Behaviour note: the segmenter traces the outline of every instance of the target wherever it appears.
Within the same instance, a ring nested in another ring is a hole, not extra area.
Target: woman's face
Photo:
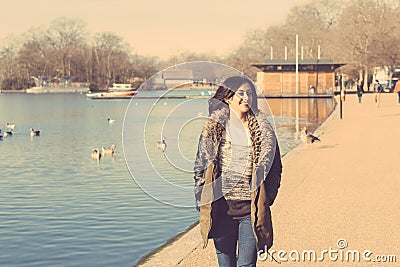
[[[233,96],[229,99],[228,103],[230,108],[237,113],[247,113],[250,109],[253,100],[252,97],[252,89],[250,85],[246,84],[245,84],[238,88],[238,89]]]

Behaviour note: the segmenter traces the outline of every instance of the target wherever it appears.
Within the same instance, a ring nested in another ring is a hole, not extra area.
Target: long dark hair
[[[209,101],[209,116],[215,111],[227,107],[228,105],[224,100],[232,97],[235,93],[241,86],[246,84],[250,86],[252,95],[252,100],[250,104],[250,111],[254,113],[258,112],[257,98],[256,89],[254,83],[250,79],[245,76],[233,76],[226,79],[221,86],[219,86],[216,92],[213,97]]]

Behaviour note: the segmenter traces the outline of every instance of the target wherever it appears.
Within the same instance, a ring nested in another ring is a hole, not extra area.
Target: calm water
[[[189,102],[181,99],[165,99],[155,105],[151,99],[134,99],[127,110],[129,100],[91,100],[82,95],[46,95],[0,94],[0,128],[4,131],[6,122],[16,122],[15,134],[0,141],[0,266],[131,266],[143,256],[183,230],[196,221],[198,215],[188,202],[187,195],[181,197],[173,191],[157,190],[145,193],[146,187],[156,184],[143,184],[157,173],[176,188],[192,188],[191,164],[193,160],[202,114],[206,114],[206,99]],[[284,153],[298,144],[296,129],[306,124],[312,130],[332,108],[331,100],[295,100],[280,100],[272,99],[271,104],[274,110],[279,141]],[[90,157],[91,149],[109,146],[114,143],[117,148],[114,159],[106,155],[98,162]],[[161,135],[167,136],[168,148],[164,156],[155,144]],[[28,131],[30,127],[41,131],[41,136],[31,138]],[[112,126],[107,123],[107,117],[117,120]],[[180,150],[178,154],[173,151],[174,143]],[[176,200],[184,205],[170,205]]]

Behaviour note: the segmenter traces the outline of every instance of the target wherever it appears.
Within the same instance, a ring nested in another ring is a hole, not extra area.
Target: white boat
[[[92,99],[113,99],[117,98],[119,99],[130,98],[134,96],[137,92],[137,90],[133,89],[131,84],[120,84],[114,83],[112,88],[111,86],[108,90],[109,91],[101,92],[90,92],[86,94],[86,96]]]
[[[107,89],[110,91],[131,91],[135,89],[133,87],[132,89],[132,84],[123,84],[113,83],[113,86]]]
[[[34,87],[26,89],[26,93],[34,94],[53,93],[86,93],[90,90],[89,89],[88,87],[80,87],[75,86],[63,87],[45,87],[42,86],[38,87]]]
[[[65,76],[61,77],[41,77],[37,78],[32,76],[35,81],[36,86],[31,88],[26,89],[26,93],[34,94],[53,93],[86,93],[90,90],[87,83],[75,82],[71,81],[74,77]]]

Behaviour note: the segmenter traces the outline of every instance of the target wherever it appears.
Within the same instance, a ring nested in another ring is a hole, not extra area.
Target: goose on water
[[[115,151],[116,147],[115,143],[114,145],[113,143],[110,147],[106,147],[102,146],[102,153],[105,155],[113,155]]]
[[[165,138],[163,137],[161,141],[157,141],[157,148],[162,149],[162,152],[165,152],[166,146],[167,146]]]
[[[40,136],[40,130],[35,130],[32,128],[30,128],[30,135],[33,136]]]
[[[7,128],[11,131],[13,131],[15,127],[15,123],[7,123],[5,124]]]
[[[12,131],[7,131],[3,133],[3,137],[11,136],[13,134]]]
[[[92,160],[93,159],[100,160],[102,156],[101,151],[100,153],[99,149],[93,149],[91,153]]]

